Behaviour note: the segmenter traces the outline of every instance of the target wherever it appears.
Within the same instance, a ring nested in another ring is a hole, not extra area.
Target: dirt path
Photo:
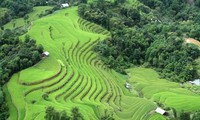
[[[186,43],[191,43],[196,45],[200,47],[200,42],[192,38],[186,38]]]

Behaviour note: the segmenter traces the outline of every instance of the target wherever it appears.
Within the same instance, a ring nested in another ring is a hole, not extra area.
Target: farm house
[[[42,53],[42,57],[46,57],[49,56],[50,53],[47,51],[46,51]]]
[[[69,4],[67,3],[63,3],[65,4],[61,4],[61,8],[65,8],[69,7]]]
[[[127,82],[126,81],[125,86],[127,89],[131,89],[131,84]]]
[[[189,81],[190,84],[200,86],[200,79],[196,79],[193,81]]]
[[[167,115],[167,112],[161,108],[157,107],[155,111],[155,112],[160,114],[163,115]]]

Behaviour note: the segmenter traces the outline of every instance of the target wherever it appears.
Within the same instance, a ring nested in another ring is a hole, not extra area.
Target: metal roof
[[[155,111],[158,113],[163,115],[166,111],[161,108],[158,107]]]
[[[62,7],[69,7],[69,4],[68,3],[64,3],[63,5],[62,3]]]
[[[42,53],[45,55],[48,56],[50,53],[46,51]]]
[[[200,86],[200,79],[196,79],[193,81],[188,81],[192,84],[194,84]]]

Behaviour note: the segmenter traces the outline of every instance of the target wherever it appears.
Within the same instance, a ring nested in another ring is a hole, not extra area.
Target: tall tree
[[[83,115],[80,113],[78,108],[77,107],[73,107],[75,108],[72,108],[71,113],[72,111],[72,120],[84,120]]]
[[[190,113],[182,111],[180,115],[180,120],[190,120]]]

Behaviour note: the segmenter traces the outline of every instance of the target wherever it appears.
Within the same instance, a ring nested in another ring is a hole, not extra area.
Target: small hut
[[[131,84],[127,82],[126,81],[125,86],[127,89],[131,89]]]
[[[61,3],[61,8],[65,8],[69,7],[69,4],[67,3],[63,3],[62,5]]]
[[[160,114],[163,115],[167,115],[167,112],[161,108],[157,107],[155,111],[155,112]]]
[[[193,85],[200,86],[200,79],[196,79],[193,81],[189,81],[189,83]]]
[[[49,56],[50,53],[46,51],[42,53],[42,57],[46,57]]]

